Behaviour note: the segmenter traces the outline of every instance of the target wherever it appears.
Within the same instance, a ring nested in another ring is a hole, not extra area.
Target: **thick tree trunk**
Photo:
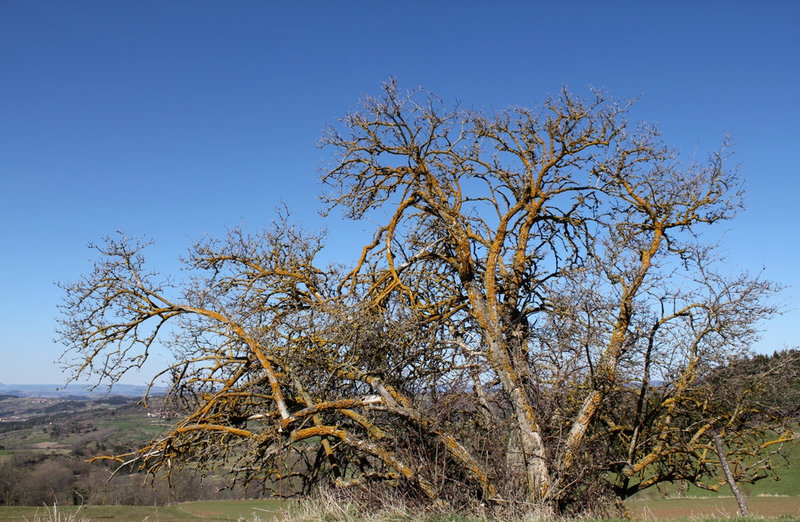
[[[487,348],[487,359],[497,374],[502,387],[510,401],[519,432],[521,449],[525,465],[528,494],[534,502],[546,501],[552,494],[551,479],[546,457],[545,447],[536,415],[525,394],[521,377],[514,367],[508,348],[503,342],[499,326],[489,318],[489,313],[484,299],[474,281],[467,281],[465,285],[477,320],[483,329]]]
[[[716,433],[713,438],[715,443],[717,453],[728,484],[734,495],[738,504],[740,513],[743,516],[748,516],[749,512],[744,495],[738,486],[731,471],[721,439]]]
[[[534,413],[518,383],[513,379],[514,375],[510,375],[506,372],[499,372],[501,382],[511,393],[509,394],[520,434],[520,440],[526,471],[528,489],[533,501],[544,501],[551,493],[551,481],[546,459],[545,448]]]

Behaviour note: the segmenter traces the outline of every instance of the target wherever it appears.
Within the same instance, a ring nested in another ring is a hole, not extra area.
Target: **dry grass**
[[[552,512],[539,506],[525,505],[514,505],[492,511],[482,504],[472,506],[459,512],[444,509],[429,502],[421,501],[412,501],[402,496],[394,494],[390,491],[322,490],[309,499],[295,503],[285,514],[284,520],[295,522],[328,521],[358,522],[407,521],[454,522],[477,522],[498,520],[524,522],[541,522],[555,520]]]
[[[89,522],[89,519],[80,516],[81,511],[80,507],[77,511],[71,512],[66,512],[63,510],[59,510],[57,504],[53,504],[52,507],[46,505],[41,513],[37,510],[32,519],[25,518],[24,520],[32,522]]]
[[[431,505],[413,504],[397,496],[382,495],[379,503],[376,498],[366,499],[361,495],[332,490],[322,492],[309,499],[283,502],[279,505],[255,505],[253,501],[241,501],[247,509],[230,510],[228,504],[236,504],[230,501],[214,510],[215,502],[207,502],[200,506],[191,505],[189,510],[180,504],[164,508],[153,508],[116,506],[112,513],[93,512],[90,505],[87,509],[70,507],[44,506],[12,518],[29,522],[87,522],[98,519],[170,521],[185,520],[235,520],[239,522],[310,522],[315,521],[368,522],[390,521],[465,522],[509,521],[514,522],[548,522],[560,520],[549,511],[532,506],[521,506],[491,512],[478,506],[473,510],[460,513],[443,511]],[[639,501],[627,512],[631,520],[676,520],[688,522],[723,521],[729,522],[800,521],[800,497],[748,498],[754,516],[748,517],[737,516],[733,499],[686,499],[644,502]],[[601,521],[608,522],[625,519],[599,516],[583,516],[575,519],[559,519],[563,522],[570,520],[581,522]]]

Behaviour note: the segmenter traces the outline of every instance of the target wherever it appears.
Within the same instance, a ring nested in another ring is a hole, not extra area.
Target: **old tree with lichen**
[[[76,377],[92,375],[109,384],[144,362],[156,346],[169,346],[175,361],[157,377],[170,380],[169,400],[185,414],[169,431],[138,451],[114,457],[153,472],[188,463],[203,468],[226,466],[242,480],[304,492],[320,484],[344,488],[394,488],[395,492],[453,507],[531,503],[575,510],[609,498],[622,498],[662,482],[684,480],[712,489],[720,486],[715,436],[725,444],[737,480],[755,480],[769,471],[769,453],[791,437],[746,400],[720,395],[710,376],[748,351],[759,321],[775,313],[769,298],[776,288],[758,277],[722,274],[716,252],[700,235],[705,228],[732,218],[741,206],[741,182],[728,163],[727,143],[702,162],[683,163],[650,126],[627,123],[628,106],[595,91],[586,99],[564,91],[535,109],[517,108],[490,113],[449,106],[427,91],[402,92],[391,82],[323,136],[331,161],[323,176],[326,211],[377,224],[371,239],[343,265],[323,266],[317,261],[325,236],[302,231],[284,212],[262,233],[233,230],[226,238],[199,241],[184,260],[189,276],[179,281],[154,273],[145,262],[146,242],[115,235],[98,244],[94,271],[65,287],[60,334],[67,347],[64,358]]]

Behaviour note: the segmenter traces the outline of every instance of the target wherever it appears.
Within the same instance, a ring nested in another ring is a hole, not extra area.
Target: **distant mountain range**
[[[97,397],[112,396],[141,397],[145,392],[147,386],[139,385],[117,384],[110,389],[106,385],[97,386],[93,390],[91,385],[73,383],[66,386],[50,384],[20,384],[8,385],[0,383],[0,395],[11,395],[21,397],[52,397],[56,398],[71,397]],[[163,395],[167,388],[154,386],[150,391],[151,395]]]

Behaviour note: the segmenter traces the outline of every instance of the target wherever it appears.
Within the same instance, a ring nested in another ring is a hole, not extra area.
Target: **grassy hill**
[[[786,443],[784,449],[786,454],[784,458],[773,456],[771,460],[771,464],[774,470],[774,476],[760,480],[753,484],[741,483],[739,485],[744,494],[749,497],[784,496],[800,496],[800,442]],[[648,489],[633,496],[634,500],[652,500],[670,498],[717,498],[732,497],[732,492],[726,483],[716,492],[684,484],[672,485],[668,484]],[[720,475],[719,480],[724,480],[724,476]],[[799,428],[795,428],[796,435]]]
[[[111,470],[106,465],[86,465],[85,459],[93,455],[126,451],[137,447],[166,430],[174,420],[165,417],[163,405],[156,399],[148,410],[140,407],[134,399],[117,396],[66,398],[0,396],[0,505],[16,500],[6,487],[9,483],[32,493],[44,483],[40,492],[45,498],[26,502],[40,507],[0,507],[0,520],[52,520],[43,504],[52,505],[53,501],[48,495],[59,483],[65,493],[56,495],[59,513],[66,516],[79,508],[70,504],[92,503],[125,504],[104,506],[86,505],[80,509],[78,519],[165,520],[203,519],[208,520],[272,520],[282,506],[277,500],[238,501],[218,500],[243,495],[243,491],[216,491],[228,482],[227,477],[219,477],[216,484],[201,483],[190,471],[176,480],[176,488],[169,489],[164,481],[142,487],[142,475],[136,474],[118,476],[111,484],[105,483]],[[674,489],[648,491],[626,503],[633,517],[693,516],[736,512],[735,503],[726,487],[715,493],[691,487],[678,492]],[[775,462],[781,480],[765,480],[752,485],[742,485],[755,513],[767,516],[795,514],[800,521],[800,445],[793,445],[787,462]],[[219,499],[212,502],[179,502],[188,498]]]

